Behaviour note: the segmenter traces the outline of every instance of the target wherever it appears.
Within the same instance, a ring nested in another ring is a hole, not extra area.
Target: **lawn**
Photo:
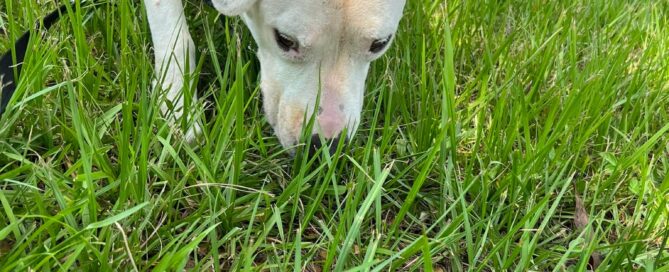
[[[255,47],[246,27],[236,18],[224,18],[198,0],[189,0],[186,9],[197,49],[197,86],[184,92],[198,92],[204,106],[197,116],[207,125],[196,143],[183,142],[178,129],[161,117],[158,100],[160,92],[152,92],[152,57],[149,33],[141,0],[100,0],[67,13],[55,27],[33,38],[16,94],[9,109],[0,119],[0,271],[230,270],[357,271],[417,270],[432,271],[580,271],[596,265],[602,270],[669,271],[669,1],[578,0],[572,1],[449,1],[409,0],[395,41],[390,50],[370,67],[361,126],[345,150],[308,158],[301,149],[282,149],[262,112]],[[0,5],[0,52],[9,51],[15,39],[58,5],[52,0],[1,0]]]

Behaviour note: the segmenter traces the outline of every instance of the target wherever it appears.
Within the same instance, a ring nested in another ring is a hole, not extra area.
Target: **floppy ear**
[[[215,8],[224,15],[231,16],[239,15],[247,11],[257,0],[212,0],[212,3]]]

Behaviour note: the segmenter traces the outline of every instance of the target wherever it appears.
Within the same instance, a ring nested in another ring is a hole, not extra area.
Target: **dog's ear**
[[[257,0],[212,0],[212,3],[215,8],[224,15],[231,16],[239,15],[247,11]]]

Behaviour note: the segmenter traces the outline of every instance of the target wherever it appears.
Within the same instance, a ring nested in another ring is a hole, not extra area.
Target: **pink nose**
[[[338,136],[343,129],[346,124],[345,122],[344,105],[336,102],[339,101],[331,101],[323,100],[322,103],[323,103],[319,109],[317,120],[320,131],[326,139],[332,139]]]

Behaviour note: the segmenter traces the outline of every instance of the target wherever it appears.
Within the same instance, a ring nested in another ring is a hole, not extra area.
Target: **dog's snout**
[[[333,138],[337,135],[343,130],[346,125],[346,115],[343,109],[344,108],[342,104],[338,104],[336,105],[327,105],[319,107],[318,112],[317,118],[321,133],[327,138]]]
[[[320,135],[314,134],[311,138],[309,150],[309,156],[311,157],[315,155],[317,151],[323,147],[325,145],[327,145],[327,149],[330,155],[334,154],[338,148],[340,144],[344,144],[345,143],[341,140],[340,136],[330,139],[326,139],[325,143],[323,142],[319,136]]]
[[[345,108],[343,104],[339,104],[338,107],[337,107],[340,112],[344,112]],[[324,113],[324,109],[322,106],[318,108],[318,114],[319,116],[323,114]]]

